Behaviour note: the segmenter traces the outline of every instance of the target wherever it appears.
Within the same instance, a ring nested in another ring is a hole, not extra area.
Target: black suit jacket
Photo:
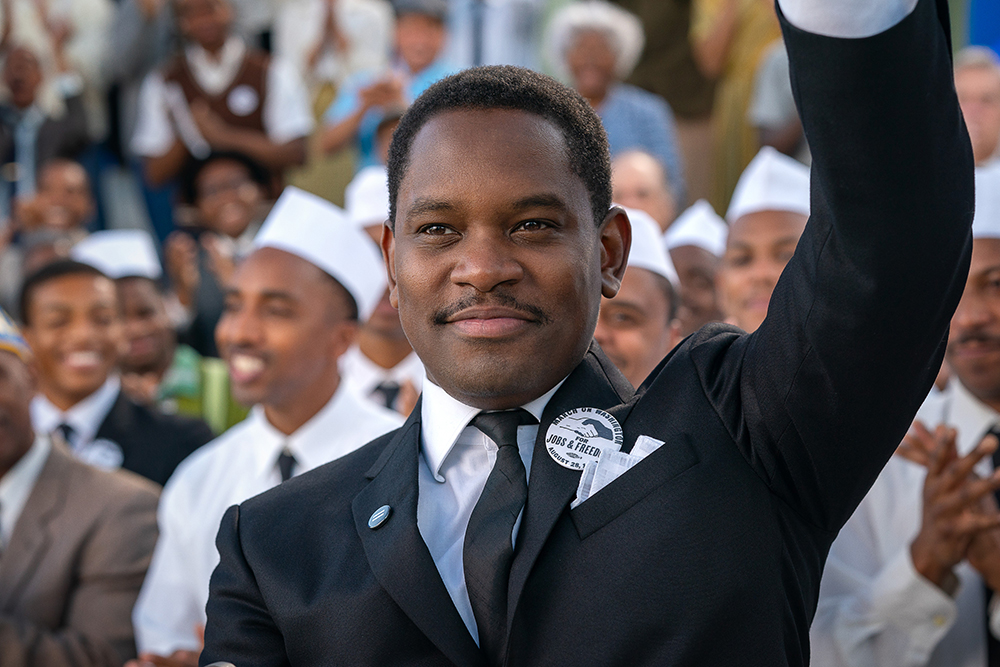
[[[215,438],[211,430],[202,420],[162,413],[146,406],[137,404],[120,392],[115,402],[96,433],[95,439],[107,439],[119,445],[124,455],[122,467],[163,486],[179,463],[196,449]]]
[[[971,244],[969,229],[973,205],[971,152],[951,83],[946,1],[922,0],[912,15],[882,35],[853,41],[821,37],[784,25],[795,92],[814,156],[812,218],[773,295],[767,321],[752,335],[724,325],[710,325],[688,339],[667,357],[633,397],[596,345],[553,397],[540,422],[524,513],[510,576],[508,665],[803,665],[808,663],[808,634],[827,548],[898,444],[939,368],[949,319],[963,290]],[[226,659],[242,667],[273,665],[478,665],[483,661],[444,588],[416,525],[419,409],[400,430],[348,456],[228,511],[217,541],[222,560],[212,578],[203,664]],[[626,452],[642,434],[666,443],[579,507],[569,509],[580,475],[555,464],[542,444],[549,423],[567,408],[604,407],[622,423]],[[374,510],[388,503],[394,511],[377,531],[366,526]]]

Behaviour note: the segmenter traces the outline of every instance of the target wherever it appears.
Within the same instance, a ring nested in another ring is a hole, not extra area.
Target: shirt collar
[[[333,397],[312,417],[296,431],[287,436],[274,427],[267,419],[262,406],[254,406],[249,418],[254,420],[252,430],[256,444],[252,453],[255,458],[255,470],[260,477],[268,474],[276,467],[278,455],[286,447],[295,458],[299,470],[308,470],[340,457],[355,448],[357,444],[351,426],[365,411],[360,398],[355,396],[342,382]]]
[[[947,423],[954,426],[958,431],[956,444],[959,455],[963,455],[971,451],[992,427],[1000,425],[1000,414],[974,397],[964,385],[955,378],[945,391],[949,394]]]
[[[341,358],[342,377],[346,378],[363,394],[371,393],[379,385],[384,382],[394,382],[401,386],[408,381],[413,382],[419,390],[419,384],[423,377],[423,366],[416,354],[412,352],[405,358],[393,367],[388,369],[382,367],[370,360],[355,344]]]
[[[481,410],[461,403],[425,376],[421,404],[421,428],[422,450],[430,471],[436,478],[440,479],[440,469],[459,437],[470,422]],[[565,380],[563,379],[545,394],[521,407],[530,413],[540,422],[542,414],[549,401]]]
[[[4,476],[0,478],[0,545],[7,546],[17,521],[33,489],[51,450],[50,440],[42,434],[37,434],[31,447]]]
[[[73,445],[78,446],[93,440],[118,397],[120,390],[120,381],[117,375],[111,375],[99,389],[64,412],[49,401],[44,395],[39,393],[33,400],[31,407],[33,424],[36,430],[46,434],[50,433],[64,422],[74,429],[76,441]]]
[[[242,39],[236,36],[230,36],[220,51],[217,59],[210,55],[207,51],[197,44],[189,44],[185,51],[186,58],[192,73],[198,84],[208,93],[216,95],[224,91],[233,81],[238,73],[246,52],[246,46]]]

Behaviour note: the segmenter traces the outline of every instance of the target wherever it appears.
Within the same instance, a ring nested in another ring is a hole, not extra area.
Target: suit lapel
[[[419,401],[408,419],[367,474],[371,481],[356,497],[352,505],[356,528],[372,571],[384,589],[419,628],[451,661],[460,666],[484,664],[482,655],[452,602],[417,526],[418,469],[420,446],[420,405]],[[390,516],[375,531],[368,527],[369,517],[384,504],[393,508]]]
[[[132,417],[130,407],[122,391],[120,391],[115,401],[100,425],[95,435],[95,439],[106,439],[119,444],[123,433],[128,433]]]
[[[543,413],[535,443],[531,467],[528,496],[517,540],[515,556],[511,570],[508,595],[508,628],[510,628],[517,605],[530,571],[554,525],[575,494],[579,482],[580,472],[565,468],[554,461],[547,452],[544,442],[548,426],[562,413],[577,407],[594,407],[606,410],[630,399],[634,391],[627,381],[605,356],[595,342],[591,347],[584,359],[570,375],[549,402]]]
[[[17,601],[54,541],[52,522],[57,518],[65,503],[67,490],[71,484],[67,463],[69,455],[53,442],[51,450],[16,524],[8,547],[0,558],[0,610],[8,611],[16,605]]]

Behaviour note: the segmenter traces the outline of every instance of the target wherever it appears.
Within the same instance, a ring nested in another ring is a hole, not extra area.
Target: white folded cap
[[[353,297],[358,307],[360,321],[366,321],[386,290],[386,274],[380,253],[367,235],[347,222],[346,216],[340,208],[320,197],[290,186],[281,194],[253,241],[254,248],[272,247],[298,256],[313,264],[337,280]]]
[[[736,187],[725,218],[731,223],[748,214],[761,211],[786,211],[808,215],[810,211],[810,181],[809,168],[769,146],[765,146],[750,163],[742,174]]]
[[[628,265],[648,270],[666,278],[676,290],[680,287],[679,278],[675,268],[663,245],[659,226],[651,216],[643,211],[631,208],[623,207],[627,213],[632,226],[632,241]]]
[[[974,238],[1000,238],[1000,159],[975,169],[975,215],[972,228]]]
[[[722,257],[725,251],[728,233],[728,225],[716,212],[708,201],[700,199],[677,218],[664,234],[663,241],[666,246],[667,250],[689,245],[701,248],[718,257]]]
[[[71,249],[70,254],[72,259],[95,267],[110,278],[141,277],[157,280],[162,276],[162,269],[155,246],[149,233],[139,229],[119,229],[94,232],[84,238]]]
[[[350,222],[360,228],[383,224],[388,217],[389,207],[389,201],[388,176],[386,167],[379,165],[373,165],[364,168],[357,174],[347,187],[345,191],[345,205]]]

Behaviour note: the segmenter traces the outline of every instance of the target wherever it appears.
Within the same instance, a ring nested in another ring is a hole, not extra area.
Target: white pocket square
[[[571,505],[571,509],[575,508],[598,492],[662,445],[663,441],[644,435],[640,435],[630,453],[617,451],[603,450],[596,461],[589,462],[582,472],[576,496]]]

